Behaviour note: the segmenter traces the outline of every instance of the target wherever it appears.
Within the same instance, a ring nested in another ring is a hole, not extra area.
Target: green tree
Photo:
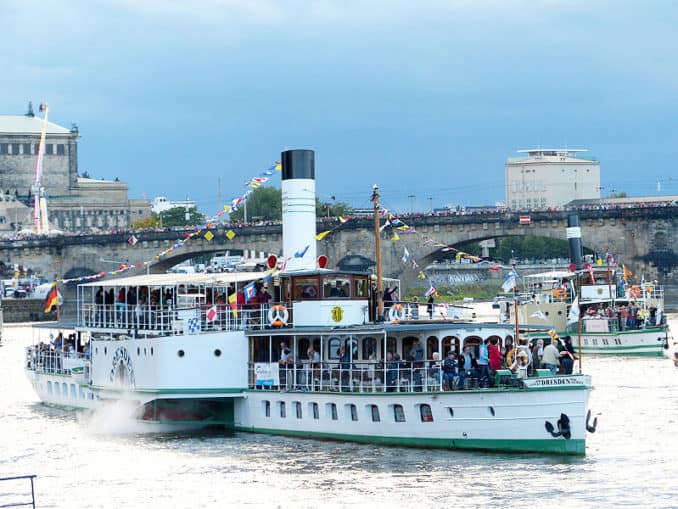
[[[615,192],[614,191],[609,193],[608,198],[625,198],[627,197],[627,193],[625,191]]]
[[[267,221],[274,220],[280,220],[282,217],[282,193],[280,189],[268,186],[263,186],[254,190],[247,201],[247,216],[249,221],[254,219]],[[244,221],[244,205],[240,204],[237,211],[230,213],[230,220]]]
[[[316,217],[327,217],[350,216],[350,212],[351,208],[348,204],[341,202],[322,202],[316,197]]]
[[[181,226],[192,226],[204,222],[204,215],[198,212],[196,208],[194,207],[186,209],[185,207],[175,207],[157,214],[153,212],[153,217],[158,223],[164,227]],[[185,216],[188,211],[188,220]]]

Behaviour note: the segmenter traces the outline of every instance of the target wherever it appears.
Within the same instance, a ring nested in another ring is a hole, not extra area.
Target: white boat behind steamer
[[[664,312],[664,290],[657,282],[633,284],[625,284],[620,270],[609,270],[604,267],[594,267],[592,271],[594,282],[587,273],[580,277],[579,296],[581,323],[566,323],[575,294],[575,285],[571,282],[576,280],[577,274],[567,271],[555,271],[524,276],[525,288],[521,294],[518,315],[520,321],[527,324],[551,324],[560,336],[570,335],[574,346],[578,349],[579,335],[581,326],[581,351],[585,354],[613,354],[655,356],[663,356],[668,346],[668,325]],[[505,303],[502,310],[504,322],[515,320],[513,306]],[[637,317],[632,321],[628,319],[626,310],[630,305],[638,311]],[[542,337],[548,341],[549,335],[531,334],[532,337]]]
[[[405,320],[396,310],[393,322],[370,322],[369,276],[346,272],[320,270],[277,275],[274,289],[278,302],[233,310],[227,303],[229,287],[238,291],[262,274],[244,273],[144,275],[78,286],[78,313],[74,337],[64,339],[60,348],[41,343],[27,349],[26,372],[41,401],[58,406],[94,409],[111,402],[126,401],[136,409],[135,417],[151,431],[189,429],[216,425],[243,431],[411,446],[584,454],[590,377],[583,375],[552,376],[518,379],[509,372],[499,373],[493,388],[482,388],[472,375],[464,390],[445,390],[432,357],[435,351],[443,355],[494,337],[500,344],[516,335],[514,325],[433,320]],[[388,350],[406,359],[416,339],[424,348],[425,360],[405,367],[382,362]],[[117,296],[123,289],[124,303],[98,304],[97,293],[112,291]],[[280,367],[281,343],[287,344],[295,361]],[[350,354],[349,366],[340,364],[338,350],[344,346]],[[315,361],[306,355],[310,346],[319,354]]]

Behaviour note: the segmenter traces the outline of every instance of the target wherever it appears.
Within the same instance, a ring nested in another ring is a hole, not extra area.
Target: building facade
[[[66,231],[78,231],[127,229],[134,221],[151,216],[150,202],[146,200],[129,200],[127,184],[118,181],[97,180],[78,174],[77,141],[80,133],[75,125],[68,129],[48,121],[46,128],[45,151],[42,167],[42,182],[47,198],[48,215],[51,229]],[[3,209],[14,211],[14,215],[0,217],[0,230],[19,231],[32,229],[32,217],[16,213],[19,208],[10,206],[11,202],[18,202],[31,209],[33,205],[33,186],[35,179],[38,149],[43,120],[34,116],[31,105],[25,115],[0,115],[0,200],[5,206],[0,206],[0,216]]]
[[[571,201],[581,199],[600,199],[600,162],[583,154],[588,150],[576,149],[529,149],[517,151],[523,156],[508,158],[505,167],[506,206],[512,210],[561,207]]]

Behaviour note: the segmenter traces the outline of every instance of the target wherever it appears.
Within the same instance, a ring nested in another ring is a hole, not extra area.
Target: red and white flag
[[[215,305],[214,305],[208,309],[206,313],[206,321],[209,323],[214,321],[217,317],[217,309]]]
[[[527,225],[531,223],[531,217],[528,215],[521,215],[519,219],[519,223],[522,225]]]
[[[133,246],[138,242],[138,239],[133,235],[128,239],[128,243]]]

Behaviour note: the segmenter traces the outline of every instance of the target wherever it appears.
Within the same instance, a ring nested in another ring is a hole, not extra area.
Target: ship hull
[[[265,391],[250,391],[246,399],[235,403],[235,429],[239,431],[400,446],[516,452],[548,453],[585,455],[586,417],[589,390],[588,377],[569,377],[580,382],[585,379],[586,383],[579,385],[551,386],[549,380],[566,380],[564,376],[541,380],[544,385],[526,389],[493,389],[420,393],[308,393]],[[554,437],[547,431],[547,421],[557,429],[557,423],[564,413],[569,421],[570,438]],[[422,421],[421,405],[429,405],[431,420]],[[395,406],[400,406],[402,412],[397,420],[395,413]],[[285,403],[285,417],[281,416],[280,404]],[[373,418],[374,407],[378,408],[378,422]],[[332,405],[336,405],[336,420],[332,416]],[[355,405],[355,415],[351,415],[350,405]]]

